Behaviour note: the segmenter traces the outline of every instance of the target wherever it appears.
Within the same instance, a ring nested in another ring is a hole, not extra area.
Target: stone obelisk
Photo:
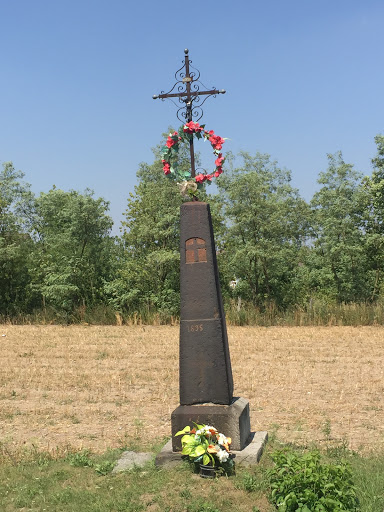
[[[180,272],[181,310],[180,329],[180,368],[179,373],[180,395],[180,405],[172,414],[173,451],[180,450],[180,437],[174,437],[175,433],[188,425],[193,426],[193,422],[210,424],[232,438],[232,450],[241,450],[246,444],[250,435],[249,402],[242,398],[233,398],[233,381],[225,318],[223,307],[216,257],[216,251],[209,204],[202,202],[189,202],[181,205]]]
[[[180,344],[180,405],[208,403],[227,405],[231,404],[233,395],[233,381],[225,320],[221,296],[213,232],[209,204],[201,202],[191,202],[181,205],[180,290],[181,299]]]

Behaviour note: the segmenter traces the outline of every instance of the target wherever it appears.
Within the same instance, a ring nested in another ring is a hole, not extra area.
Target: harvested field
[[[23,326],[1,325],[0,330],[0,360],[0,441],[16,449],[33,444],[39,449],[88,448],[99,453],[107,448],[150,444],[154,439],[170,435],[170,414],[178,404],[178,327],[78,326]],[[354,450],[384,449],[384,327],[232,327],[228,329],[236,395],[250,399],[252,430],[277,431],[279,439],[300,443],[344,442]]]

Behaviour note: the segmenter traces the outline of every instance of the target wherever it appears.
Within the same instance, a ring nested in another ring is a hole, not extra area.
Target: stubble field
[[[0,369],[0,442],[9,449],[17,450],[32,445],[40,450],[86,449],[101,453],[108,448],[131,446],[145,447],[170,434],[170,417],[172,410],[178,406],[178,327],[80,326],[21,326],[1,325],[0,331]],[[304,444],[342,442],[355,451],[382,450],[384,446],[384,327],[229,327],[228,332],[236,396],[243,396],[250,400],[252,430],[276,431],[279,439]]]

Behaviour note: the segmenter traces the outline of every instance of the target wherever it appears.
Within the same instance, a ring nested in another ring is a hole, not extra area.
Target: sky
[[[137,183],[136,173],[140,162],[153,163],[152,148],[161,142],[161,135],[171,125],[177,128],[176,108],[170,101],[152,100],[153,95],[171,89],[175,82],[174,74],[184,63],[184,49],[188,48],[192,65],[200,71],[202,83],[209,88],[226,89],[227,93],[205,101],[203,123],[227,140],[223,149],[236,154],[240,151],[268,153],[281,167],[292,171],[292,183],[307,201],[318,188],[318,173],[327,169],[327,154],[341,150],[345,161],[364,174],[372,173],[371,161],[376,152],[374,136],[384,132],[384,71],[383,60],[384,36],[384,2],[380,0],[285,0],[193,1],[185,2],[110,0],[0,0],[0,37],[1,59],[0,98],[0,163],[12,161],[16,169],[24,172],[35,193],[46,192],[54,185],[59,189],[84,191],[87,187],[110,203],[110,213],[115,222],[114,232],[118,234],[128,198]],[[207,155],[205,167],[214,166],[214,156]]]

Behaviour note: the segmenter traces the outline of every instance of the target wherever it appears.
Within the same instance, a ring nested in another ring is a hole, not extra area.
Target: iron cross
[[[224,94],[226,90],[218,90],[214,88],[210,90],[200,90],[199,84],[205,87],[200,81],[200,72],[197,70],[193,71],[189,57],[189,49],[184,50],[185,56],[183,66],[175,74],[176,82],[169,92],[165,93],[163,91],[158,95],[153,95],[153,99],[162,99],[170,98],[173,102],[172,98],[178,99],[180,103],[185,105],[178,109],[177,114],[178,119],[184,123],[192,121],[194,116],[198,122],[203,115],[203,111],[201,107],[205,102],[208,97],[220,94]],[[191,136],[190,142],[191,175],[194,179],[196,173],[193,140]],[[177,92],[172,92],[177,87]],[[202,102],[201,96],[205,96]]]

